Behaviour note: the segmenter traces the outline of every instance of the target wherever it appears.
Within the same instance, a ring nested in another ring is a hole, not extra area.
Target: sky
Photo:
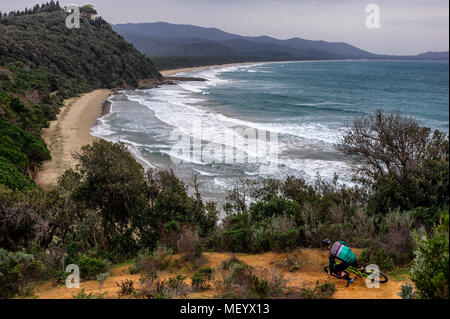
[[[248,36],[266,35],[281,39],[296,37],[308,39],[350,43],[362,49],[381,54],[414,54],[430,51],[449,51],[449,0],[268,0],[88,0],[80,2],[79,0],[60,0],[61,5],[75,4],[93,4],[101,16],[111,23],[167,22],[181,24],[189,24],[207,27],[215,27],[228,32]],[[34,6],[40,0],[0,0],[0,11],[18,10]],[[371,4],[376,4],[379,8],[380,28],[367,28],[366,23],[367,16],[366,7]]]

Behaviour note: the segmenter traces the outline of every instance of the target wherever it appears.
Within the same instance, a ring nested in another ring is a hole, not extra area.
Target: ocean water
[[[110,113],[100,118],[93,128],[94,135],[108,140],[125,142],[138,161],[148,168],[171,169],[190,186],[197,175],[203,197],[208,200],[222,200],[227,190],[244,178],[273,177],[282,179],[290,175],[301,177],[312,183],[319,176],[330,180],[336,172],[343,183],[352,183],[347,159],[336,151],[334,147],[346,125],[351,124],[354,118],[381,109],[387,112],[396,111],[412,116],[422,125],[449,133],[449,86],[448,62],[367,61],[323,61],[318,62],[303,62],[252,64],[205,69],[177,74],[205,78],[207,82],[185,82],[149,90],[122,91],[110,97],[112,105]]]

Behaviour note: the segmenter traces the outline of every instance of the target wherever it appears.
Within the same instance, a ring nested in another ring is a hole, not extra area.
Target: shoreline
[[[52,159],[43,163],[35,180],[37,184],[46,189],[56,185],[57,178],[63,174],[67,169],[74,168],[77,162],[73,157],[73,154],[79,151],[83,145],[90,144],[97,138],[91,135],[91,128],[96,122],[101,115],[109,112],[110,106],[107,99],[114,91],[107,89],[98,89],[79,96],[65,100],[60,112],[56,120],[51,122],[48,128],[43,129],[42,136],[52,156]]]
[[[259,65],[277,63],[283,63],[304,62],[311,62],[309,61],[264,61],[260,62],[241,62],[222,64],[209,65],[205,66],[192,67],[184,68],[172,69],[160,71],[161,74],[165,77],[169,77],[176,74],[184,72],[189,72],[202,70],[207,69],[211,69],[227,67],[242,65],[247,65],[252,64]]]
[[[34,179],[37,184],[46,189],[56,185],[57,179],[68,169],[74,168],[77,162],[73,157],[73,154],[80,151],[81,147],[92,142],[99,138],[92,135],[91,127],[95,124],[98,118],[111,112],[111,103],[107,100],[114,92],[114,90],[108,89],[96,89],[96,90],[83,94],[77,97],[66,99],[56,120],[51,122],[48,128],[42,129],[42,137],[46,144],[52,156],[52,159],[43,163]],[[180,73],[242,65],[258,65],[278,63],[313,62],[314,61],[278,61],[244,62],[211,65],[160,71],[163,76],[170,80],[170,76]]]
[[[161,74],[165,77],[171,76],[179,73],[197,71],[206,69],[215,68],[225,67],[232,66],[241,65],[254,64],[251,62],[244,62],[240,63],[236,63],[220,64],[203,66],[193,67],[184,68],[172,69],[160,71]]]

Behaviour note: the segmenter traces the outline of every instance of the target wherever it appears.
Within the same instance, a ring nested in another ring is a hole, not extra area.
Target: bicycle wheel
[[[345,279],[349,278],[349,273],[346,271],[341,271],[341,276],[336,275],[338,274],[332,273],[330,271],[329,266],[325,266],[327,267],[324,267],[325,272],[326,272],[330,275],[336,278],[341,279]]]
[[[388,282],[389,279],[387,275],[381,272],[379,272],[379,279],[377,280],[373,280],[376,282],[380,283],[384,283]],[[368,276],[372,275],[372,272],[367,272],[369,271],[364,270],[364,274]]]

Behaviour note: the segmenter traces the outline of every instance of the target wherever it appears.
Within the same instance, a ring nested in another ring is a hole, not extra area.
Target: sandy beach
[[[48,147],[52,156],[52,160],[43,163],[36,178],[36,182],[42,187],[46,189],[55,185],[58,177],[62,175],[66,170],[75,167],[76,161],[73,157],[74,153],[79,151],[83,145],[90,144],[94,141],[95,137],[91,135],[91,128],[95,123],[97,119],[101,115],[102,105],[112,92],[111,90],[103,89],[99,89],[65,101],[57,120],[51,122],[49,128],[43,130],[42,136]],[[270,62],[246,62],[242,63],[234,63],[167,70],[159,72],[164,76],[170,76],[182,72],[194,71],[198,70],[240,65],[272,63]]]
[[[185,72],[194,71],[213,68],[220,68],[229,66],[244,65],[253,64],[257,64],[272,63],[270,62],[245,62],[241,63],[233,63],[217,65],[212,65],[195,67],[185,68],[175,69],[160,71],[161,74],[166,77],[171,76],[178,73]]]
[[[42,130],[42,137],[46,143],[52,155],[52,160],[43,163],[36,178],[36,182],[45,189],[47,189],[55,185],[58,177],[62,175],[67,169],[74,168],[77,162],[73,157],[74,153],[79,151],[83,145],[90,144],[94,141],[95,137],[91,135],[91,128],[101,114],[103,102],[112,94],[112,90],[102,89],[98,89],[75,98],[71,98],[64,101],[64,105],[56,120],[51,122],[49,128]],[[181,72],[198,70],[208,68],[213,68],[243,64],[249,63],[233,63],[232,64],[204,66],[199,67],[168,70],[160,72],[164,76],[169,76]]]
[[[65,170],[75,167],[76,161],[72,155],[75,152],[79,151],[83,145],[91,144],[95,138],[91,133],[91,128],[101,114],[102,106],[104,102],[113,91],[105,89],[100,89],[65,101],[57,120],[51,122],[49,128],[43,130],[42,136],[48,147],[52,156],[52,160],[44,163],[41,168],[36,180],[38,184],[44,188],[48,188],[56,184],[56,180]]]

